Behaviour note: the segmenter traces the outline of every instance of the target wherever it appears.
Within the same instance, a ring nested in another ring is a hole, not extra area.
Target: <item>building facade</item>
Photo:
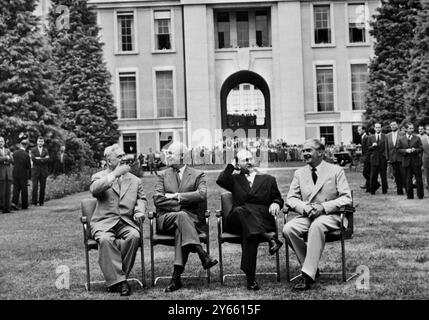
[[[323,137],[328,144],[350,143],[362,118],[369,60],[373,52],[368,21],[379,4],[379,0],[333,0],[329,1],[309,0],[246,1],[238,0],[167,0],[163,1],[131,0],[89,0],[89,4],[94,6],[101,31],[101,41],[105,43],[104,56],[112,77],[112,89],[117,107],[121,140],[127,152],[146,153],[149,147],[159,151],[169,140],[182,140],[192,147],[201,144],[209,146],[219,140],[227,129],[234,135],[244,134],[283,140],[290,144],[302,144],[305,139]]]

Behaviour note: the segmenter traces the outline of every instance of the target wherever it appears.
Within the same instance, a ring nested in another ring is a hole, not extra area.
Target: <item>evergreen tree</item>
[[[410,119],[412,121],[422,125],[429,124],[429,3],[426,3],[423,11],[419,15],[417,21],[417,25],[415,33],[413,48],[411,52],[412,63],[409,72],[407,104],[408,108],[407,112]]]
[[[378,9],[371,24],[370,34],[375,38],[374,50],[375,56],[371,61],[369,68],[369,72],[368,89],[366,97],[366,104],[367,108],[364,115],[367,121],[371,123],[378,121],[386,126],[390,121],[395,120],[399,123],[405,119],[407,110],[406,103],[406,99],[408,75],[408,71],[411,64],[411,54],[410,49],[413,45],[414,31],[418,13],[423,9],[419,0],[382,0],[381,5]]]
[[[19,141],[18,135],[22,132],[29,134],[30,141],[35,142],[37,135],[60,136],[57,120],[60,108],[56,100],[53,79],[54,75],[49,48],[46,44],[40,31],[37,17],[33,15],[35,4],[35,0],[2,0],[0,10],[0,134],[8,140],[9,147]]]
[[[87,5],[87,0],[52,0],[52,5],[50,13],[49,37],[53,47],[53,55],[58,73],[56,80],[59,88],[59,94],[64,104],[64,119],[62,127],[73,132],[90,145],[97,160],[101,159],[105,146],[117,142],[119,135],[116,121],[117,117],[112,95],[110,91],[110,84],[111,76],[103,60],[102,44],[99,38],[99,29],[96,23],[96,15]]]

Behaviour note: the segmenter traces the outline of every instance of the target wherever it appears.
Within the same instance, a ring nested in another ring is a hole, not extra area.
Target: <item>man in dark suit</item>
[[[10,202],[11,192],[10,192],[12,180],[13,156],[9,149],[5,148],[5,142],[4,138],[0,135],[0,204],[2,207],[3,213],[10,213]]]
[[[406,185],[407,195],[408,200],[414,198],[413,185],[413,174],[416,180],[417,194],[418,198],[422,199],[424,195],[424,191],[422,177],[422,158],[421,154],[423,150],[422,147],[422,143],[421,138],[414,134],[414,125],[410,123],[406,125],[407,131],[406,135],[401,137],[399,143],[399,152],[403,155],[402,164],[405,170],[405,174],[407,181]]]
[[[32,174],[32,204],[36,206],[38,202],[41,207],[44,203],[45,194],[46,182],[48,175],[49,154],[47,149],[43,147],[44,145],[44,138],[40,135],[37,140],[37,146],[31,149],[31,158],[33,163]],[[40,186],[39,199],[38,196],[38,188],[39,184]]]
[[[371,174],[370,175],[370,190],[371,194],[374,194],[378,187],[378,174],[381,177],[382,193],[386,194],[388,189],[387,178],[387,162],[386,158],[387,154],[386,143],[386,139],[385,134],[381,133],[382,128],[380,123],[376,123],[374,127],[375,129],[375,134],[369,137],[367,144],[370,155]]]
[[[395,180],[398,195],[403,195],[403,189],[405,186],[404,174],[402,164],[402,155],[398,152],[399,142],[401,135],[399,135],[398,125],[396,121],[390,122],[391,132],[386,135],[387,160],[393,169],[393,173]]]
[[[275,178],[267,174],[261,174],[255,169],[251,152],[246,150],[240,150],[232,164],[228,164],[224,171],[221,172],[216,182],[218,185],[232,193],[233,201],[233,206],[232,210],[228,216],[227,221],[229,232],[241,234],[242,238],[242,249],[241,268],[247,276],[247,288],[250,290],[258,290],[259,286],[255,279],[257,252],[258,246],[261,239],[269,243],[269,253],[273,254],[281,247],[282,243],[276,238],[275,231],[275,225],[276,221],[274,216],[278,214],[284,203],[277,185]],[[236,170],[240,172],[239,174],[232,174]]]
[[[426,187],[429,192],[429,124],[426,124],[425,128],[426,134],[420,139],[422,140],[423,156],[422,158],[424,171],[425,171],[426,181]]]
[[[361,186],[361,188],[366,190],[366,192],[370,192],[370,163],[368,145],[367,146],[369,137],[364,126],[358,126],[358,132],[361,136],[361,140],[362,156],[361,161],[363,164],[363,171],[362,173],[365,179],[365,184]]]
[[[171,281],[164,291],[169,292],[176,291],[182,287],[181,277],[188,258],[189,253],[196,252],[200,259],[204,269],[209,269],[219,262],[212,258],[202,247],[200,242],[198,233],[205,230],[206,227],[204,214],[207,207],[207,194],[206,181],[204,172],[191,168],[184,164],[184,158],[188,151],[185,145],[179,142],[172,142],[166,151],[166,161],[169,168],[163,171],[162,174],[158,175],[153,198],[157,213],[157,231],[161,233],[174,233],[175,237],[175,254],[173,275]]]
[[[22,140],[20,143],[20,148],[13,153],[14,162],[13,175],[13,189],[12,208],[17,210],[18,208],[19,197],[21,193],[21,209],[28,209],[28,194],[27,183],[30,178],[31,180],[31,165],[30,158],[26,151],[28,144],[28,140]]]

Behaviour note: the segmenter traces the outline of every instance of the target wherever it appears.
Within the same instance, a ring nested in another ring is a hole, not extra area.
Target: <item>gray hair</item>
[[[109,158],[113,153],[116,153],[123,150],[122,149],[118,144],[113,144],[113,145],[106,147],[104,151],[104,156],[105,158]]]
[[[325,146],[319,139],[311,138],[313,139],[309,139],[305,141],[305,144],[310,143],[314,146],[315,146],[317,150],[325,151],[323,150],[325,150]]]

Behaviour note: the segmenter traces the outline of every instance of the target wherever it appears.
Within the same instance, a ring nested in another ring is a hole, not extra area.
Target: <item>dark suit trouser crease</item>
[[[12,203],[18,206],[19,199],[20,193],[21,195],[21,205],[22,209],[24,209],[28,208],[28,196],[27,179],[14,179],[13,186],[13,194]]]
[[[366,190],[370,191],[370,183],[371,171],[371,167],[369,159],[367,160],[365,160],[363,164],[363,171],[362,173],[365,179],[365,182]]]
[[[227,218],[228,232],[241,234],[242,238],[242,249],[241,268],[246,274],[248,278],[253,279],[256,273],[257,251],[261,239],[259,236],[264,233],[275,231],[275,221],[272,216],[260,217],[264,214],[250,213],[245,207],[235,207]]]
[[[417,194],[418,198],[423,198],[424,194],[424,190],[423,183],[421,166],[415,166],[411,165],[405,168],[404,167],[407,180],[407,196],[408,198],[412,198],[414,197],[413,186],[413,174],[416,180]]]
[[[174,264],[184,267],[187,259],[187,255],[185,258],[183,251],[183,247],[190,245],[199,245],[201,244],[196,226],[197,220],[192,218],[190,213],[183,211],[177,212],[169,212],[164,214],[157,218],[157,223],[160,231],[166,233],[170,233],[174,232],[175,238],[175,253]]]
[[[32,202],[35,206],[38,202],[41,205],[45,204],[44,203],[45,195],[46,183],[47,177],[44,176],[40,174],[36,174],[32,176]],[[40,185],[39,198],[38,197],[38,188]]]
[[[120,220],[114,227],[107,231],[99,231],[95,233],[94,238],[99,243],[99,264],[106,281],[106,286],[110,286],[123,281],[127,278],[132,269],[139,246],[140,242],[140,233],[135,229],[122,220]]]
[[[10,210],[11,187],[11,181],[9,180],[0,180],[0,202],[3,212],[9,212]]]
[[[388,189],[387,178],[387,163],[386,161],[382,161],[377,165],[371,165],[370,189],[371,193],[374,193],[376,189],[377,185],[378,174],[381,178],[382,192],[386,193]]]
[[[393,170],[393,174],[394,176],[398,194],[402,194],[406,184],[405,181],[405,175],[403,167],[401,162],[392,162],[391,165]]]

